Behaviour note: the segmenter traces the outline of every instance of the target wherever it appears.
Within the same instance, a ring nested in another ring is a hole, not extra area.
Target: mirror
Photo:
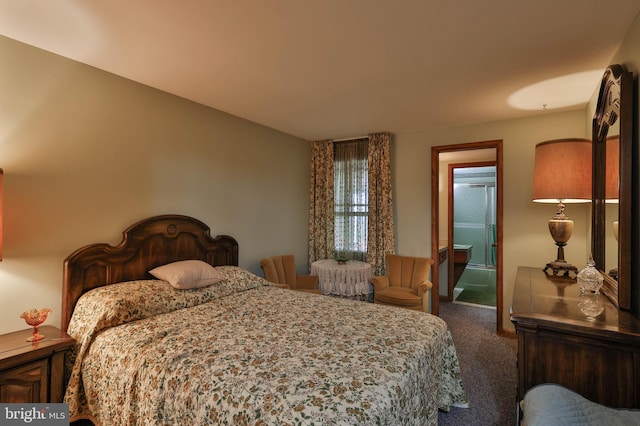
[[[605,175],[605,223],[604,227],[605,235],[604,241],[605,251],[605,259],[601,269],[605,271],[612,279],[618,281],[619,245],[619,156],[619,119],[609,130],[607,140],[606,138],[605,159],[606,166]]]
[[[601,84],[592,126],[593,159],[592,251],[596,265],[601,271],[605,280],[602,290],[620,309],[631,309],[631,208],[632,160],[633,98],[632,75],[621,65],[612,65],[606,69]],[[613,234],[616,228],[618,237]]]

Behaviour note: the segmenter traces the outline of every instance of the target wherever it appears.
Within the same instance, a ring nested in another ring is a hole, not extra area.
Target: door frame
[[[434,259],[439,259],[439,240],[440,204],[439,200],[440,188],[440,168],[439,161],[440,153],[478,150],[483,149],[495,149],[496,177],[496,242],[497,246],[496,261],[496,331],[500,334],[504,334],[504,328],[502,323],[503,311],[503,192],[503,140],[488,140],[490,141],[475,142],[431,147],[431,252]],[[439,274],[438,261],[432,271],[432,280],[433,284],[432,297],[432,311],[435,315],[439,315]],[[453,241],[448,241],[448,254],[452,253]]]

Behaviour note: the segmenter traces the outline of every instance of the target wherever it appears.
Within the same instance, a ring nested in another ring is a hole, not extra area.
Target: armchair
[[[433,259],[427,258],[394,255],[388,254],[385,259],[386,263],[386,275],[373,277],[371,281],[374,287],[374,303],[390,305],[427,312],[429,311],[429,291],[433,286],[429,278]]]
[[[262,259],[260,263],[262,269],[265,275],[265,279],[275,284],[280,287],[301,291],[321,294],[319,287],[319,280],[317,275],[297,275],[295,267],[295,257],[292,255],[281,255]]]

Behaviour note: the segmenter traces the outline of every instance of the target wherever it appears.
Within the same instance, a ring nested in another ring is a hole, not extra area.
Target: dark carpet
[[[514,426],[516,421],[516,405],[517,371],[516,365],[517,339],[513,337],[501,337],[496,334],[496,311],[493,309],[454,303],[440,303],[440,315],[448,324],[451,331],[459,359],[464,387],[470,404],[470,408],[461,408],[453,407],[449,413],[439,412],[439,425],[444,426],[448,425],[457,426],[463,425],[484,426]]]

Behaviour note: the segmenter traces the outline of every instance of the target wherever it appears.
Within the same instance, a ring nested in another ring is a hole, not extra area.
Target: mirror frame
[[[633,157],[632,135],[633,129],[633,87],[632,72],[627,72],[623,65],[611,65],[605,71],[601,82],[597,104],[592,125],[593,172],[592,179],[592,253],[596,265],[604,277],[603,293],[621,309],[627,310],[631,309],[631,292],[632,280],[631,273],[632,217],[632,179]],[[618,252],[618,277],[617,282],[604,271],[605,266],[605,235],[609,231],[605,219],[606,143],[609,127],[619,120],[620,133],[619,178],[619,196],[618,213],[619,229]]]

